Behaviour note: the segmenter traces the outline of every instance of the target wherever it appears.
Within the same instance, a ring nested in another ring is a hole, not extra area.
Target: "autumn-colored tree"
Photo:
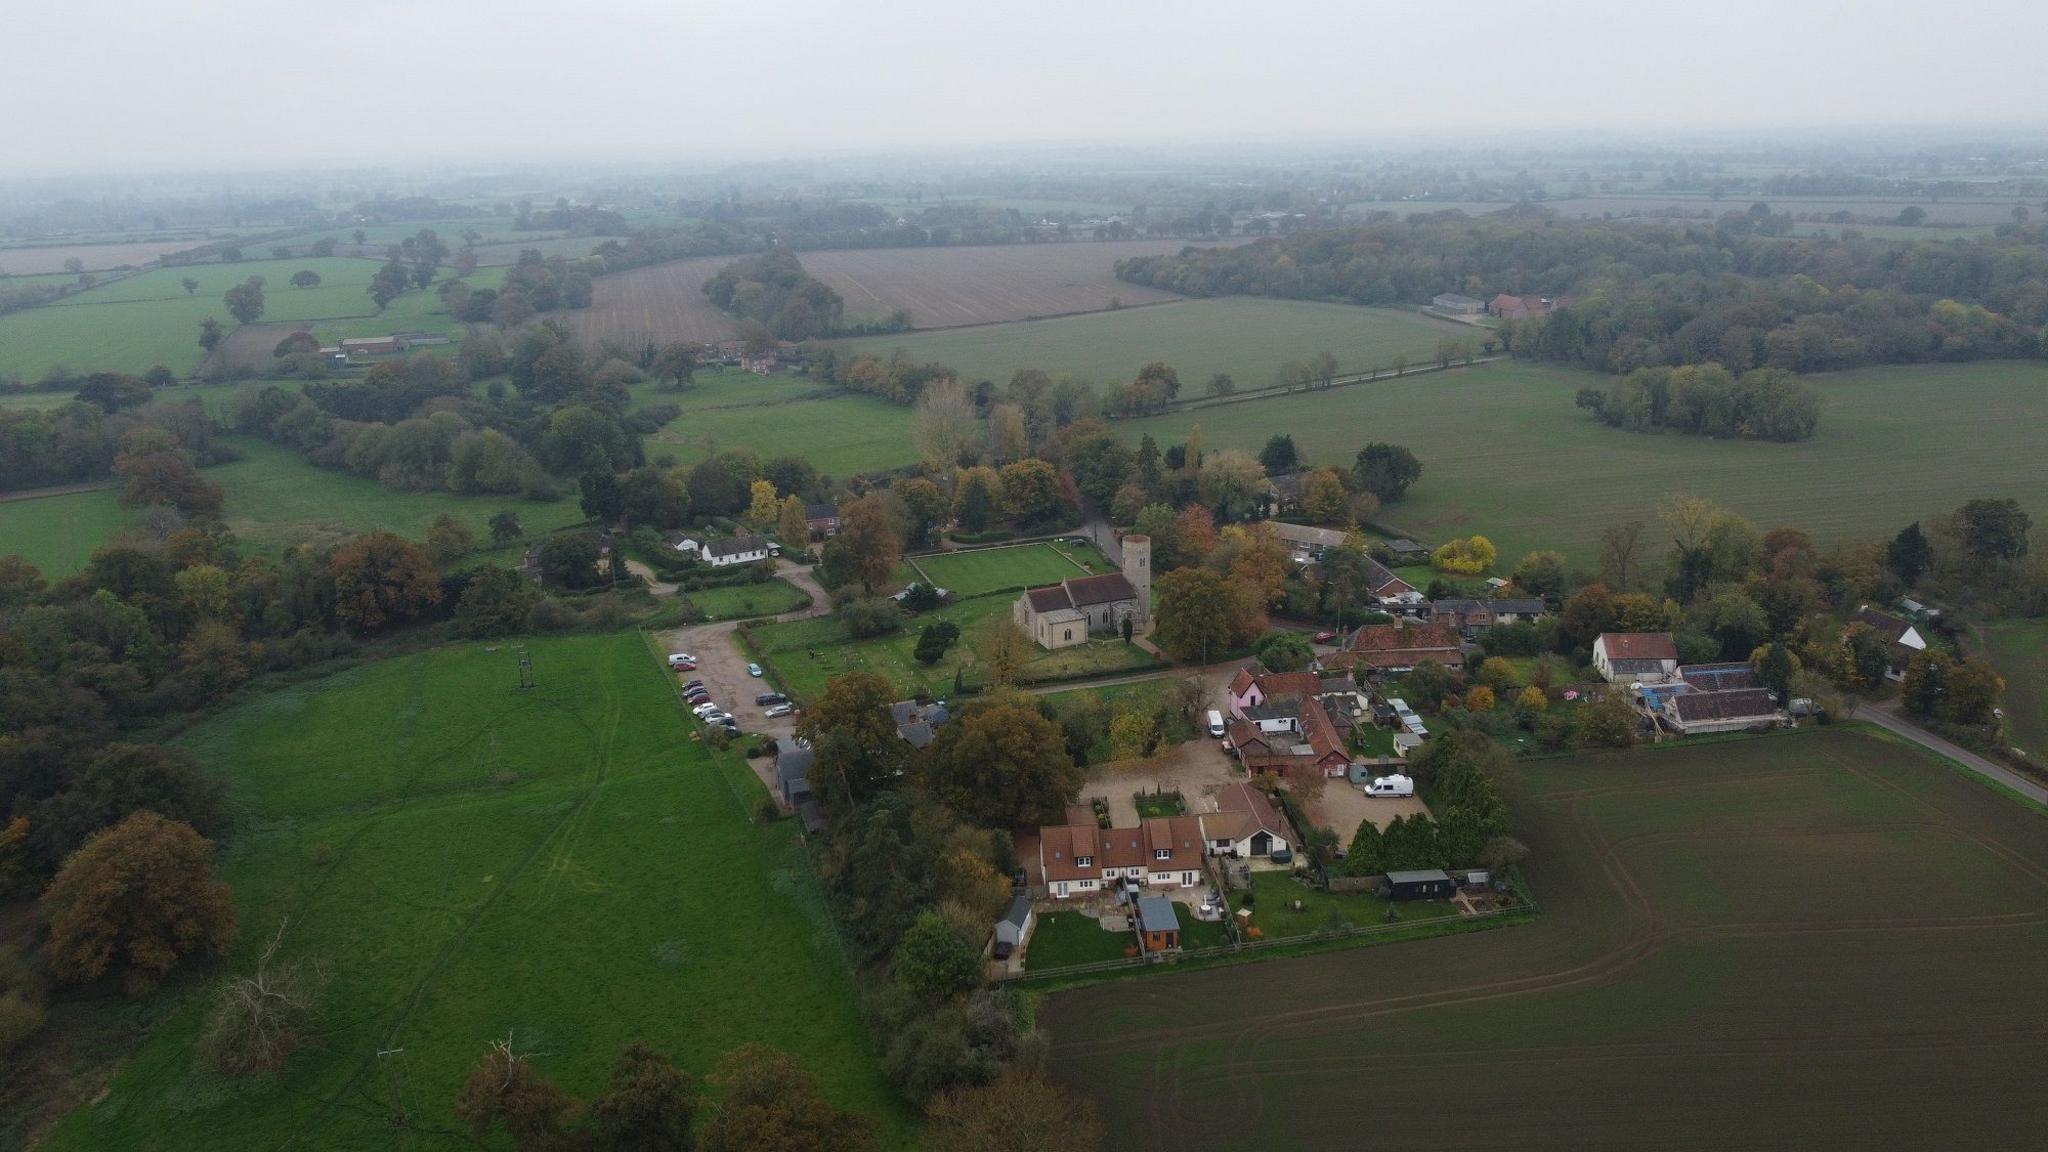
[[[1438,547],[1431,555],[1432,565],[1439,571],[1464,575],[1476,575],[1490,571],[1497,558],[1497,550],[1494,544],[1485,536],[1475,535],[1466,539],[1453,539]]]
[[[1670,614],[1665,604],[1648,595],[1637,593],[1628,593],[1613,597],[1614,629],[1627,632],[1648,632],[1661,631],[1670,626]]]
[[[842,809],[863,800],[893,779],[904,764],[906,746],[897,733],[889,707],[898,697],[891,682],[870,672],[850,672],[829,679],[825,693],[808,708],[797,732],[814,748],[814,766],[809,777],[811,786],[828,809]]]
[[[912,425],[912,438],[926,467],[934,474],[944,476],[960,465],[962,452],[978,438],[978,419],[974,404],[959,380],[948,378],[927,385],[919,398]]]
[[[1494,689],[1483,684],[1472,686],[1465,696],[1465,704],[1468,710],[1474,712],[1491,712],[1497,703]]]
[[[754,480],[750,486],[750,501],[745,515],[747,519],[763,525],[777,521],[780,505],[774,483],[768,479]]]
[[[1158,735],[1156,721],[1150,710],[1132,708],[1119,710],[1110,722],[1110,759],[1118,761],[1139,759],[1149,754],[1157,744]]]
[[[124,507],[172,506],[190,517],[219,517],[223,504],[223,489],[200,476],[183,452],[172,450],[124,453],[116,457],[112,470],[125,481],[119,500]]]
[[[1333,468],[1321,468],[1309,472],[1301,483],[1301,501],[1303,513],[1313,524],[1338,524],[1346,521],[1350,500],[1350,494],[1340,471]]]
[[[839,542],[852,559],[854,573],[868,594],[889,581],[902,557],[902,541],[890,522],[886,505],[878,494],[871,493],[841,507]]]
[[[1023,699],[1000,697],[990,703],[973,705],[940,730],[926,758],[928,784],[939,797],[964,816],[985,827],[1004,828],[1054,823],[1079,789],[1084,775],[1066,754],[1060,727]]]
[[[502,1129],[522,1152],[538,1152],[559,1146],[572,1124],[575,1101],[555,1083],[540,1075],[532,1066],[531,1056],[516,1052],[510,1036],[493,1043],[467,1077],[457,1101],[455,1115],[467,1125],[478,1140]]]
[[[1248,644],[1265,630],[1266,620],[1255,590],[1205,567],[1186,567],[1167,574],[1155,581],[1154,611],[1155,625],[1151,638],[1174,659],[1206,662]]]
[[[436,565],[447,565],[475,549],[475,537],[468,527],[446,512],[436,515],[425,532],[425,544]]]
[[[1047,524],[1059,519],[1067,509],[1061,496],[1058,472],[1049,462],[1030,457],[1004,466],[1000,473],[1005,512],[1021,525],[1032,526]]]
[[[686,1152],[693,1147],[692,1119],[695,1111],[694,1085],[689,1075],[653,1047],[636,1040],[626,1045],[615,1062],[604,1092],[590,1109],[590,1133],[597,1147],[608,1152]]]
[[[976,655],[986,669],[989,683],[997,687],[1015,684],[1024,666],[1035,655],[1033,642],[1008,616],[998,614],[988,618],[978,631],[973,647]]]
[[[1242,542],[1230,566],[1230,577],[1248,586],[1257,593],[1262,607],[1275,607],[1285,600],[1285,579],[1289,569],[1289,550],[1268,525],[1261,523],[1248,528],[1232,527],[1225,534]]]
[[[1225,449],[1215,453],[1202,464],[1198,490],[1203,501],[1215,510],[1219,519],[1227,521],[1247,515],[1266,490],[1265,470],[1253,456],[1239,449]]]
[[[189,825],[143,809],[91,837],[67,859],[41,900],[50,928],[48,963],[57,979],[70,983],[90,982],[117,970],[131,992],[146,992],[189,955],[222,953],[234,940],[236,925],[229,889],[214,874],[214,845]]]
[[[705,1152],[864,1152],[873,1145],[873,1122],[865,1116],[837,1109],[825,1099],[814,1078],[777,1049],[758,1043],[741,1046],[726,1054],[709,1080],[720,1096],[700,1142]]]
[[[1099,1152],[1103,1145],[1103,1128],[1092,1102],[1037,1075],[1013,1070],[987,1085],[950,1091],[935,1099],[928,1108],[933,1145],[954,1152]]]
[[[1178,552],[1186,563],[1198,562],[1217,546],[1218,536],[1215,519],[1207,506],[1197,503],[1184,506],[1174,518],[1174,528]]]
[[[370,632],[395,622],[411,618],[440,601],[441,594],[433,560],[422,547],[385,530],[356,536],[339,546],[329,559],[329,571],[335,583],[336,598],[335,613],[342,623],[358,632]]]
[[[1546,710],[1548,706],[1548,699],[1543,689],[1532,684],[1521,690],[1516,699],[1517,706],[1523,710],[1540,712]]]
[[[1029,453],[1029,441],[1026,421],[1022,409],[1014,404],[1005,403],[996,406],[990,411],[988,427],[989,458],[999,464],[1013,462]]]
[[[1512,663],[1503,657],[1489,657],[1481,665],[1477,673],[1479,682],[1492,688],[1497,692],[1504,692],[1513,689],[1519,682],[1519,675]]]
[[[780,503],[776,518],[778,536],[786,548],[802,548],[807,546],[809,541],[809,531],[804,502],[797,496],[791,494]]]
[[[229,612],[231,588],[227,573],[220,567],[207,563],[195,563],[178,571],[173,578],[173,583],[185,608],[195,616],[204,619],[221,618]]]

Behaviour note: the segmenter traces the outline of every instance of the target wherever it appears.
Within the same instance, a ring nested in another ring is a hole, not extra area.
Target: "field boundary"
[[[1409,366],[1397,372],[1391,365],[1332,377],[1330,384],[1247,389],[1224,396],[1204,397],[1170,403],[1160,410],[1133,414],[1111,419],[1136,419],[1177,414],[1283,397],[1326,392],[1363,383],[1405,379],[1412,376],[1444,372],[1492,363],[1509,358],[1502,355],[1469,357],[1453,364],[1429,364]]]

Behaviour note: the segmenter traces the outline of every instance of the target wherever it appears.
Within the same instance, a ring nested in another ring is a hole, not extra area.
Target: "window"
[[[1063,639],[1066,640],[1071,641],[1072,637],[1072,631],[1071,628],[1064,630]]]
[[[1171,849],[1155,849],[1154,856],[1155,860],[1167,860],[1171,859],[1172,853]]]
[[[1092,856],[1083,855],[1075,857],[1075,863],[1077,867],[1088,868],[1093,866]]]

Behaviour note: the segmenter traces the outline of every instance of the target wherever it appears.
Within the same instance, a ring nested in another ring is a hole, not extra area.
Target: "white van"
[[[1367,795],[1373,797],[1412,797],[1415,793],[1415,787],[1412,778],[1398,774],[1373,779],[1364,790]]]
[[[1208,732],[1211,737],[1221,739],[1227,734],[1222,714],[1216,710],[1210,710],[1207,715],[1208,727]]]

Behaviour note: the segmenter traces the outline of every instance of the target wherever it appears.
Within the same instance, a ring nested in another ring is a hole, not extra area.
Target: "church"
[[[1013,605],[1013,621],[1041,648],[1056,649],[1084,643],[1092,636],[1120,635],[1127,619],[1135,635],[1148,630],[1151,593],[1150,540],[1141,534],[1122,537],[1123,572],[1070,578],[1057,584],[1026,590]]]

